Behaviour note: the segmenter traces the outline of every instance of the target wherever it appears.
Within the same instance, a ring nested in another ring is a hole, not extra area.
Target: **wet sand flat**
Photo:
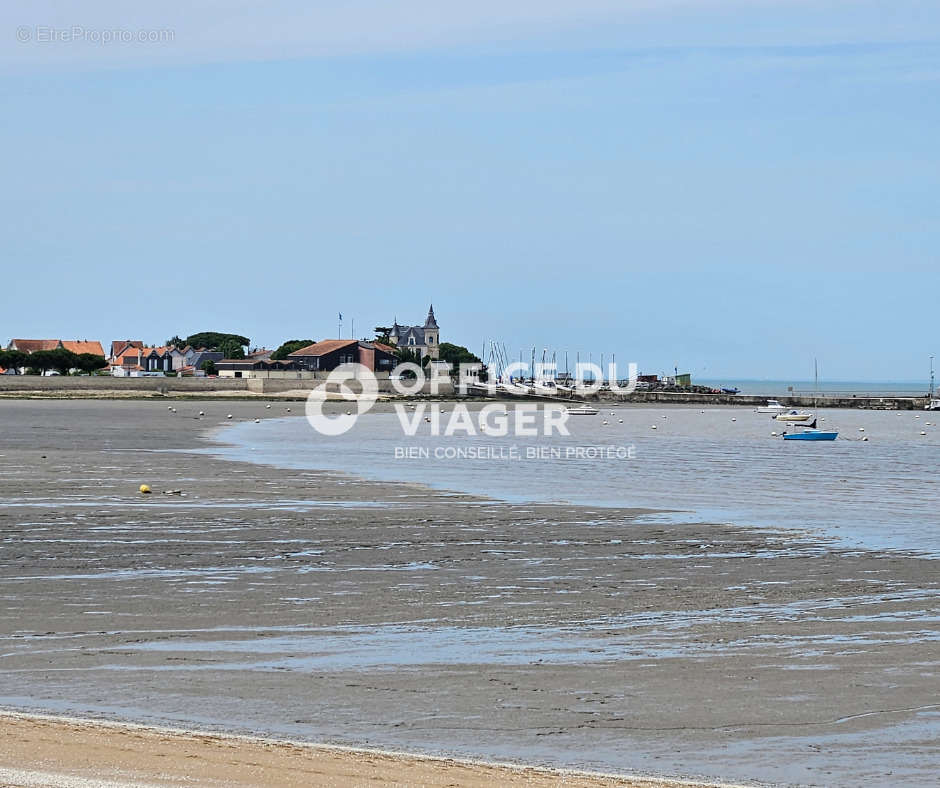
[[[6,401],[0,404],[0,595],[0,704],[9,708],[273,737],[621,773],[836,785],[923,785],[938,771],[937,562],[904,553],[838,550],[807,535],[718,523],[675,523],[648,511],[567,506],[508,504],[410,485],[371,483],[336,474],[284,470],[206,457],[207,430],[234,421],[287,415],[285,403],[237,402],[156,402]],[[297,440],[316,440],[299,417]],[[156,493],[144,497],[136,489],[146,481]],[[15,768],[17,756],[2,755],[5,768]]]

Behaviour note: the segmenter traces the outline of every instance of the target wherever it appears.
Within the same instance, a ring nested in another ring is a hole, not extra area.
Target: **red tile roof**
[[[358,344],[358,340],[343,340],[325,340],[306,346],[288,354],[288,358],[300,356],[302,357],[311,356],[322,356],[348,346]]]
[[[143,342],[138,340],[116,340],[111,342],[111,356],[116,357],[121,354],[127,349],[131,347],[142,348],[143,346]]]
[[[378,349],[390,354],[394,354],[398,348],[393,347],[393,346],[378,342],[371,343]]]
[[[31,353],[40,350],[53,350],[60,346],[60,340],[56,339],[12,339],[10,345],[15,345],[16,349],[24,352]]]
[[[105,355],[101,344],[97,341],[62,341],[62,346],[76,354],[89,353],[101,356]]]

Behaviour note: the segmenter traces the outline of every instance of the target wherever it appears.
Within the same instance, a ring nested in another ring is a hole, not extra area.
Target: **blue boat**
[[[783,433],[784,440],[801,440],[824,441],[835,441],[839,432],[826,431],[815,429],[807,429],[803,431],[794,433]]]
[[[802,431],[791,433],[784,432],[782,436],[784,440],[823,441],[834,441],[838,436],[838,431],[826,431],[817,429],[817,422],[815,418],[812,423],[802,427]],[[816,410],[816,400],[818,392],[818,364],[814,358],[814,379],[815,383],[813,409]]]

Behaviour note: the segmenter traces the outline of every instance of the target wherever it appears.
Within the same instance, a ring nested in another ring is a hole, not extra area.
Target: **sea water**
[[[940,426],[940,413],[820,409],[820,428],[839,430],[837,442],[785,441],[773,434],[789,427],[746,408],[684,408],[606,407],[596,416],[569,417],[569,435],[529,437],[455,434],[451,436],[430,434],[430,425],[419,419],[419,434],[407,437],[395,413],[365,413],[350,432],[333,438],[316,433],[303,418],[292,417],[245,422],[226,428],[217,439],[225,442],[211,452],[222,457],[289,468],[339,471],[374,480],[411,482],[513,502],[556,502],[598,507],[650,508],[665,513],[651,516],[665,522],[677,519],[790,529],[835,542],[844,547],[914,551],[932,556],[940,555]],[[433,404],[425,406],[453,411],[453,403]],[[451,413],[443,413],[444,427]]]

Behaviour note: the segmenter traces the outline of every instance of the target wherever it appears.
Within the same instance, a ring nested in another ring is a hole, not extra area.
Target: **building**
[[[265,348],[253,348],[246,354],[246,358],[249,359],[264,361],[270,361],[274,350]]]
[[[9,350],[16,350],[27,353],[31,353],[42,350],[54,350],[61,347],[61,341],[57,339],[12,339],[6,348]]]
[[[311,374],[304,372],[300,364],[296,361],[288,359],[282,360],[247,359],[224,359],[214,362],[218,377],[241,378],[299,378]]]
[[[62,340],[60,343],[62,347],[76,354],[91,354],[105,358],[105,353],[100,342],[96,341],[72,341]]]
[[[42,339],[38,340],[26,339],[12,339],[8,345],[7,350],[18,350],[22,352],[31,353],[41,350],[48,350],[65,349],[76,354],[90,353],[104,358],[105,354],[101,343],[97,341],[74,341],[54,339]]]
[[[331,371],[342,363],[361,363],[373,372],[389,372],[398,363],[394,347],[380,343],[349,339],[345,340],[322,340],[321,341],[297,350],[288,355],[288,359],[297,363],[300,370],[313,372]]]
[[[410,350],[419,354],[422,359],[427,355],[433,360],[439,359],[439,327],[435,317],[432,303],[430,307],[424,326],[405,326],[397,324],[397,317],[389,334],[389,339],[392,345]]]
[[[7,350],[16,350],[29,354],[39,351],[47,351],[65,349],[77,355],[87,353],[105,358],[105,354],[101,343],[97,341],[74,341],[54,339],[12,339],[7,346]],[[6,374],[16,374],[17,370],[6,370]],[[26,366],[19,370],[20,375],[26,371]]]

